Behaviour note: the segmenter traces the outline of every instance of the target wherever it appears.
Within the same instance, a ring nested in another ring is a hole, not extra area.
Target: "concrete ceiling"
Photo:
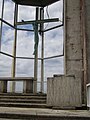
[[[49,5],[55,2],[60,1],[58,0],[11,0],[17,3],[18,4],[22,5],[35,6],[44,7]]]

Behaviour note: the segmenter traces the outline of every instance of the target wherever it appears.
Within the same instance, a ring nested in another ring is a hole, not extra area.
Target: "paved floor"
[[[32,115],[42,115],[49,116],[47,115],[52,116],[79,116],[86,117],[90,117],[90,111],[86,110],[57,110],[47,109],[33,108],[19,108],[9,107],[11,108],[5,107],[0,107],[0,113],[4,114],[2,113],[6,114],[5,113],[13,114],[17,114],[21,115],[19,114]]]

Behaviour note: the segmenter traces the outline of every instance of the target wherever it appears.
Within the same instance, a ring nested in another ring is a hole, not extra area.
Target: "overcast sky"
[[[63,27],[61,27],[48,32],[45,32],[45,39],[44,43],[45,45],[45,49],[44,56],[46,57],[63,54]],[[34,46],[34,33],[32,33],[24,31],[18,31],[17,42],[17,56],[31,57],[35,57],[33,56]],[[13,53],[13,49],[14,33],[14,29],[10,27],[5,24],[3,24],[2,39],[2,43],[1,50],[4,52],[11,54]],[[63,57],[59,58],[57,58],[46,60],[45,61],[45,68],[44,73],[45,71],[45,81],[47,77],[50,77],[54,75],[55,74],[63,74]],[[25,60],[17,59],[16,68],[16,76],[20,76],[33,77],[34,73],[34,68],[33,70],[34,65],[34,61],[32,60]],[[2,55],[0,55],[0,77],[3,76],[11,76],[11,70],[12,62],[12,58]],[[34,20],[35,18],[35,7],[33,7],[19,6],[19,8],[18,21],[25,20]],[[48,10],[49,18],[58,18],[62,21],[63,0],[59,0],[61,1],[55,3],[52,5],[48,6]],[[13,4],[12,0],[5,0],[4,18],[3,19],[13,25],[14,11],[14,2]],[[53,26],[61,24],[61,22],[57,23],[53,23],[45,24],[45,29],[46,29]],[[41,38],[39,35],[39,57],[41,57]],[[40,80],[40,62],[39,60],[38,67],[38,80]],[[46,18],[48,19],[48,16],[45,7],[44,13]],[[1,12],[2,0],[0,0],[0,15],[1,17]],[[31,29],[32,26],[30,25],[26,27],[29,29]]]

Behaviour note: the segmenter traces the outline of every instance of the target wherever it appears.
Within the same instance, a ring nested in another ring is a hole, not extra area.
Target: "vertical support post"
[[[42,57],[41,62],[41,92],[44,92],[44,31],[43,33],[44,28],[44,24],[43,23],[39,24],[41,25],[40,28],[42,40],[41,54],[41,59]],[[40,18],[41,20],[44,19],[44,8],[41,8],[40,11]]]
[[[86,40],[86,34],[85,30],[86,32],[85,23],[86,23],[85,16],[85,1],[84,0],[80,0],[81,10],[81,27],[82,25],[81,30],[82,34],[83,38],[82,36],[83,44],[83,52],[82,50],[83,54],[83,68],[84,72],[83,70],[83,76],[82,87],[82,91],[83,103],[86,103],[86,91],[87,77],[87,53],[86,55],[87,51]]]
[[[67,9],[66,11],[67,7],[67,1],[65,0],[63,0],[64,12],[64,19],[63,17],[64,21],[63,19],[64,23],[64,30],[63,28],[64,31],[63,32],[64,36],[63,34],[64,40],[64,72],[66,76],[67,72],[66,65],[67,67],[66,60],[66,50],[67,52],[66,48],[66,44],[67,34],[66,29],[67,31],[67,26],[66,22],[67,22],[66,18],[67,14]]]
[[[7,92],[7,81],[0,81],[0,92]],[[0,33],[0,52],[1,50],[1,44],[2,36],[2,32],[3,22],[1,20]],[[1,19],[3,19],[4,11],[4,0],[2,2],[2,8]]]
[[[83,59],[82,48],[83,50],[82,43],[83,43],[81,33],[81,19],[80,0],[76,1],[72,0],[72,2],[67,0],[68,1],[64,0],[64,4],[65,6],[64,11],[65,9],[64,20],[65,18],[64,23],[65,23],[64,26],[65,30],[64,35],[65,40],[64,42],[65,46],[64,50],[65,48],[65,74],[68,75],[74,75],[77,81],[79,89],[79,91],[80,93],[82,88],[83,87],[79,86],[80,81],[82,85],[83,73]],[[81,96],[82,98],[82,95]]]
[[[17,38],[17,31],[16,27],[18,26],[16,26],[18,14],[18,4],[15,4],[15,9],[14,16],[14,20],[15,32],[15,36],[13,50],[13,55],[14,57],[12,63],[12,77],[15,77],[16,67],[16,52]],[[11,92],[15,92],[15,82],[14,80],[11,84]]]
[[[84,27],[84,33],[85,31],[83,38],[84,36],[84,84],[89,83],[90,83],[90,11],[89,13],[90,9],[90,1],[88,0],[83,0],[84,7],[83,5],[84,9],[83,7],[84,11],[83,9],[84,13],[83,12],[84,16],[83,19],[85,20],[82,22],[86,22],[83,24],[85,24]]]
[[[2,30],[3,22],[1,20],[1,24],[0,33],[0,52],[1,50],[1,44],[2,34]],[[1,19],[3,19],[4,11],[4,0],[3,0],[2,7]]]
[[[23,83],[23,93],[33,93],[33,79],[29,79],[31,80],[24,80]]]
[[[37,93],[37,79],[38,65],[38,44],[36,48],[35,47],[36,51],[35,49],[34,63],[34,93]],[[36,29],[34,33],[35,35],[35,39],[37,39],[36,36],[37,38],[38,30],[38,24],[37,23],[33,24],[35,25],[35,29]],[[39,8],[37,6],[36,11],[36,20],[38,20]]]
[[[5,79],[4,81],[0,81],[0,92],[3,93],[7,93],[7,81]]]

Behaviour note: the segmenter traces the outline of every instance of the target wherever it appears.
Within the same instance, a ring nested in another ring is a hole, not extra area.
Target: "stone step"
[[[53,116],[49,115],[45,116],[47,115],[23,115],[11,114],[7,114],[7,112],[4,116],[4,114],[0,114],[0,117],[2,117],[0,120],[16,120],[14,119],[19,120],[90,120],[90,117],[85,117],[71,116],[66,116],[68,117],[64,116],[56,116],[58,115],[55,116],[51,115]],[[6,116],[6,118],[9,118],[7,119],[1,119]],[[13,116],[13,117],[12,118],[12,116]]]
[[[38,96],[42,97],[46,97],[46,94],[41,93],[39,94],[40,93],[34,94],[29,93],[31,94],[28,93],[0,93],[0,96],[24,96],[29,97],[27,96],[31,97],[29,96],[33,97],[31,96],[35,97]]]
[[[4,102],[8,103],[6,102],[16,103],[20,102],[21,103],[44,103],[45,105],[46,101],[47,100],[41,99],[23,99],[11,98],[6,99],[8,98],[0,98],[0,102]]]
[[[17,102],[19,103],[9,102],[0,102],[0,106],[3,107],[13,107],[26,108],[47,108],[46,104],[40,103],[25,103]]]
[[[35,99],[42,100],[46,100],[46,96],[1,96],[0,94],[0,100],[1,98],[4,99]]]
[[[4,94],[0,93],[0,106],[3,107],[14,107],[29,108],[46,108],[46,94],[26,94],[12,93],[2,93]]]
[[[0,93],[0,99],[31,99],[29,100],[33,99],[42,100],[46,100],[46,94],[26,94],[12,93]]]
[[[0,118],[9,120],[11,119],[11,120],[15,119],[20,120],[90,120],[90,112],[88,111],[83,111],[67,110],[59,110],[45,109],[31,108],[33,109],[27,108],[22,108],[24,109],[20,108],[10,108],[6,107],[4,108],[0,107]]]

